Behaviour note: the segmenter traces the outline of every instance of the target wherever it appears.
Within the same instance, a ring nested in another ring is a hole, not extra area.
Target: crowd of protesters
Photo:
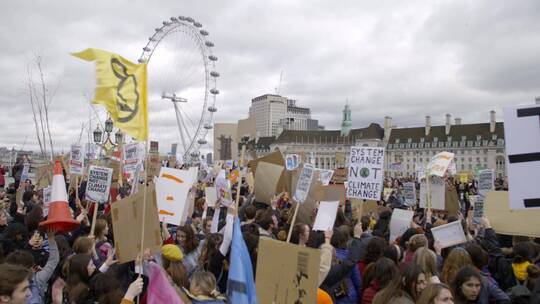
[[[69,206],[81,226],[76,230],[62,235],[51,231],[41,232],[37,225],[44,220],[42,191],[36,191],[31,182],[18,180],[19,172],[14,172],[15,182],[0,189],[0,303],[132,303],[138,300],[145,304],[150,293],[171,288],[184,303],[226,303],[228,272],[232,257],[230,253],[234,217],[240,218],[242,234],[250,255],[255,279],[259,238],[271,238],[284,241],[292,228],[291,243],[321,250],[317,296],[317,303],[483,303],[540,303],[540,241],[527,237],[498,235],[486,217],[474,225],[466,212],[455,215],[406,206],[402,194],[402,183],[411,179],[403,178],[389,179],[384,182],[393,189],[392,193],[380,201],[378,211],[361,215],[353,214],[350,202],[346,201],[339,209],[333,229],[328,231],[312,231],[313,222],[290,224],[294,208],[289,193],[276,193],[270,205],[256,201],[252,190],[244,181],[239,189],[233,186],[233,199],[240,194],[239,205],[207,207],[203,190],[208,183],[200,182],[192,189],[195,199],[194,209],[185,224],[178,227],[164,224],[162,228],[163,247],[157,252],[146,251],[136,262],[120,264],[116,261],[110,209],[105,205],[94,211],[84,202],[84,182],[78,191],[69,185]],[[433,238],[430,228],[460,220],[468,239],[466,243],[443,249]],[[390,243],[390,219],[394,208],[412,209],[416,212],[409,229]],[[467,197],[475,193],[475,181],[464,185],[448,177],[447,183],[453,186],[466,210],[471,208]],[[160,287],[152,286],[156,271],[163,271],[165,275]],[[94,234],[90,235],[92,212],[97,212]],[[126,189],[120,189],[119,199],[130,192]],[[21,201],[16,200],[16,191],[23,191]],[[497,181],[497,189],[505,188],[502,181]]]

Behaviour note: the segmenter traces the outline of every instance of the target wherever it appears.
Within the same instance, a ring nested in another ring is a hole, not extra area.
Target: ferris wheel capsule
[[[210,75],[214,77],[218,77],[221,75],[219,73],[215,71],[211,71],[210,74]]]
[[[207,47],[214,47],[214,43],[210,41],[206,41],[205,44]]]
[[[202,24],[198,22],[194,22],[193,25],[198,28],[201,28],[202,26]]]
[[[209,106],[211,107],[208,107],[208,111],[213,113],[217,112],[217,108],[213,106]]]
[[[163,25],[166,26],[170,25],[172,23],[169,21],[163,21]]]
[[[205,30],[200,30],[200,34],[204,36],[206,36],[210,34]]]
[[[214,127],[210,124],[205,124],[204,127],[205,129],[210,130]]]
[[[204,145],[208,142],[204,139],[199,139],[198,142],[198,144],[203,145]]]
[[[175,17],[171,17],[170,20],[174,22],[175,22],[179,20]]]
[[[188,22],[193,23],[194,21],[194,19],[190,17],[186,17],[185,21],[186,20]]]
[[[211,56],[208,56],[208,60],[209,59],[212,61],[217,61],[218,59],[219,58],[213,55],[209,55]]]
[[[185,21],[186,19],[187,18],[183,16],[179,16],[178,19],[181,21]]]
[[[210,90],[210,93],[215,95],[219,94],[219,90],[214,88]]]

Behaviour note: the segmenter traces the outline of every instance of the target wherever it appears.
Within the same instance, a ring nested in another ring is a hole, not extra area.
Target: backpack
[[[507,290],[507,293],[513,303],[517,304],[524,303],[524,304],[529,303],[531,295],[531,294],[530,290],[526,287],[527,281],[527,279],[522,285],[516,278],[516,285],[512,287]]]

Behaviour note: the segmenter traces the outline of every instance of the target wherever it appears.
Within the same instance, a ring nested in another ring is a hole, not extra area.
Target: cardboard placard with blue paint
[[[351,147],[347,185],[347,197],[352,198],[374,200],[380,200],[383,184],[383,168],[385,151],[383,147]]]
[[[298,179],[295,191],[293,198],[297,203],[303,204],[305,201],[309,192],[312,179],[314,174],[315,168],[310,164],[304,163],[302,170]]]

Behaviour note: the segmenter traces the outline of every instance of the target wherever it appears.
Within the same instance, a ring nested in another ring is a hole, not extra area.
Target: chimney
[[[392,127],[391,128],[392,117],[386,116],[384,118],[384,134],[385,140],[388,140],[389,138]]]
[[[493,110],[491,110],[490,113],[490,133],[494,133],[495,132],[496,120],[496,112]]]
[[[448,135],[449,135],[451,126],[451,114],[446,114],[445,130],[445,134]]]
[[[431,118],[430,116],[426,116],[425,119],[425,136],[428,136],[430,132],[431,124]]]
[[[455,119],[455,125],[461,125],[462,123],[462,119],[457,117]]]

